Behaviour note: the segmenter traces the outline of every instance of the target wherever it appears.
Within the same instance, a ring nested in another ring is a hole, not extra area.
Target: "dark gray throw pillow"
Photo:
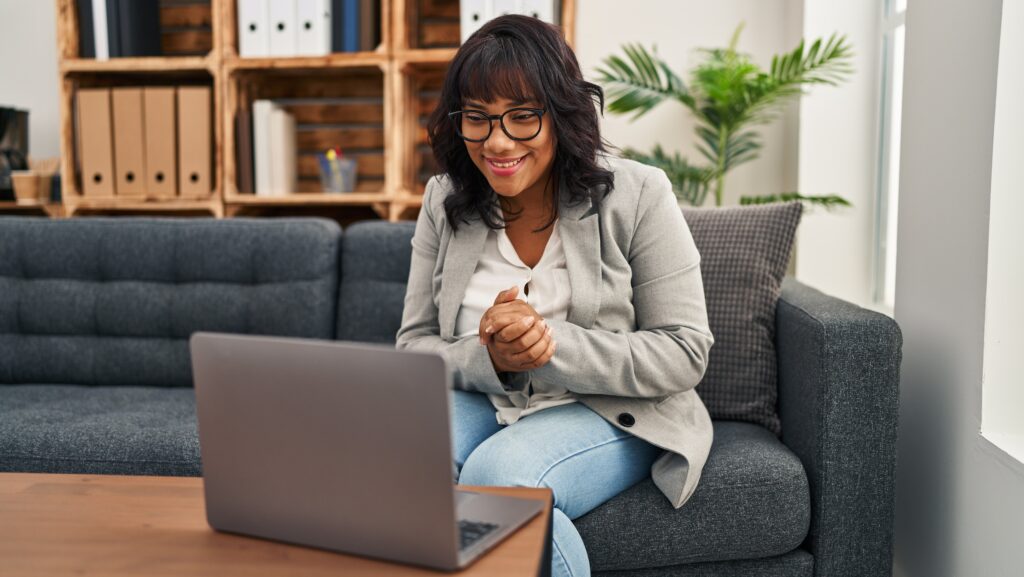
[[[696,390],[707,407],[712,418],[753,422],[763,425],[778,436],[782,431],[777,412],[777,361],[775,347],[775,313],[796,230],[802,211],[801,202],[792,202],[719,208],[682,208],[701,258],[701,268],[710,327],[715,340],[711,349],[706,373]]]

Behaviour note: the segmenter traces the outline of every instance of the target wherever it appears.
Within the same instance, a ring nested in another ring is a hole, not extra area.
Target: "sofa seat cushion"
[[[101,387],[70,385],[0,385],[0,471],[61,473],[196,476],[201,475],[199,447],[196,426],[194,392],[191,388],[143,387]]]
[[[690,500],[681,509],[674,509],[649,478],[634,486],[574,522],[586,545],[593,570],[600,571],[672,566],[687,563],[764,558],[790,552],[802,544],[809,530],[810,501],[807,477],[799,459],[768,430],[756,424],[714,420],[714,444],[697,488]]]

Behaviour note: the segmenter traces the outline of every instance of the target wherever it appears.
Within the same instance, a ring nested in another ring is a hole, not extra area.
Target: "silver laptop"
[[[461,570],[543,509],[541,502],[465,491],[454,487],[449,412],[450,373],[442,356],[401,350],[386,346],[303,339],[195,333],[190,340],[208,523],[218,530],[447,570]]]

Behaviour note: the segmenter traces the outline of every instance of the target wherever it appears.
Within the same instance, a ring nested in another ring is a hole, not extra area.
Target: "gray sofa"
[[[201,475],[187,341],[193,331],[204,330],[391,343],[399,326],[411,251],[412,223],[357,223],[343,233],[334,222],[319,219],[225,220],[119,218],[57,220],[0,217],[0,471],[173,475]],[[576,521],[588,549],[595,574],[609,576],[767,576],[890,577],[898,379],[902,340],[898,326],[887,317],[833,298],[787,277],[776,314],[782,438],[750,423],[716,421],[714,446],[697,491],[684,507],[674,511],[648,478]]]

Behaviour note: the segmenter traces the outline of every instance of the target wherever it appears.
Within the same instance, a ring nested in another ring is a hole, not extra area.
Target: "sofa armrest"
[[[811,494],[811,526],[804,546],[815,556],[815,576],[844,577],[889,577],[892,573],[892,557],[895,471],[902,334],[896,322],[887,316],[827,295],[787,276],[784,281],[776,312],[776,335],[779,366],[779,405],[783,442],[799,456],[807,472]]]

